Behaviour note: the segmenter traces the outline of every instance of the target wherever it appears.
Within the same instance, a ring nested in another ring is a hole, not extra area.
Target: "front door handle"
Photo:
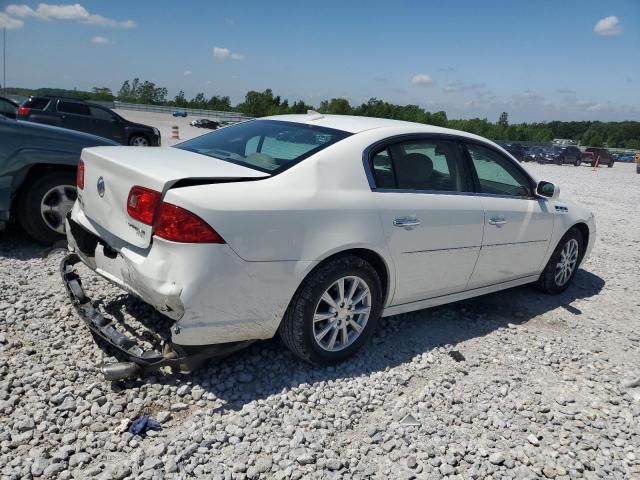
[[[503,217],[493,217],[489,220],[488,224],[493,225],[499,227],[506,224],[507,222],[507,220]]]
[[[397,227],[403,227],[407,229],[409,229],[420,225],[421,223],[418,219],[414,218],[397,218],[393,220],[393,225]]]

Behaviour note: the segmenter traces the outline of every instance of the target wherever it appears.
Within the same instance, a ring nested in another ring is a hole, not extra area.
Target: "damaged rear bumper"
[[[226,344],[206,345],[188,351],[183,347],[166,341],[159,350],[145,349],[117,329],[113,321],[105,317],[86,294],[83,288],[81,280],[74,266],[82,260],[74,253],[68,255],[62,260],[60,268],[64,285],[71,301],[78,314],[93,333],[107,343],[130,362],[103,365],[102,372],[108,380],[116,380],[136,377],[146,373],[155,371],[163,367],[170,367],[175,371],[189,373],[203,362],[209,358],[226,356],[242,348],[251,342],[235,342]]]

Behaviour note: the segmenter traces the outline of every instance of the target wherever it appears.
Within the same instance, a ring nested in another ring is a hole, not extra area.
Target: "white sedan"
[[[373,333],[380,317],[431,307],[529,283],[551,294],[565,290],[595,242],[594,214],[582,207],[558,198],[559,188],[548,182],[538,182],[504,150],[492,142],[471,134],[427,125],[373,118],[310,114],[278,116],[245,122],[166,148],[95,147],[84,150],[78,172],[78,199],[66,224],[71,253],[62,264],[62,274],[73,303],[92,331],[119,349],[130,361],[102,367],[107,378],[125,378],[167,365],[187,372],[205,358],[280,333],[285,344],[298,356],[314,363],[334,363],[353,355]],[[118,324],[102,315],[85,294],[74,266],[78,261],[174,320],[161,351],[145,350],[119,330]]]

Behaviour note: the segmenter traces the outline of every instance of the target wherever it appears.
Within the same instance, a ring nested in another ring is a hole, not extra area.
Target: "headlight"
[[[160,132],[159,131],[156,127],[152,127],[152,129],[153,131],[156,136],[160,136]]]

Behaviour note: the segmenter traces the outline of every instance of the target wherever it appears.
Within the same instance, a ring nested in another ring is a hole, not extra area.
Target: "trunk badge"
[[[97,182],[97,190],[100,197],[103,197],[105,192],[105,184],[104,180],[102,176],[100,176]]]

